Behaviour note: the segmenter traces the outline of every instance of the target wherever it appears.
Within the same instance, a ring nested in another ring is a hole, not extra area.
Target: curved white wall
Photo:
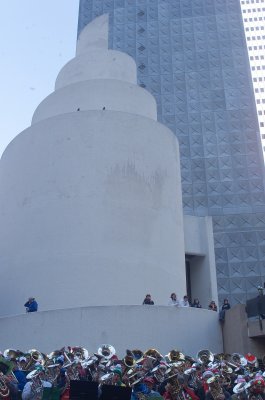
[[[91,49],[90,53],[85,53],[69,61],[61,70],[56,80],[55,87],[56,90],[67,85],[87,80],[100,79],[116,79],[136,84],[137,80],[136,67],[135,61],[131,57],[124,53],[113,50]]]
[[[127,349],[139,348],[144,351],[150,348],[156,348],[164,355],[174,348],[180,350],[188,355],[195,356],[200,349],[208,349],[215,353],[223,353],[221,328],[218,319],[218,313],[202,309],[168,307],[164,306],[120,306],[116,307],[91,307],[41,312],[4,318],[0,318],[0,335],[1,351],[11,347],[25,351],[34,348],[47,353],[65,346],[81,346],[87,348],[91,355],[97,351],[98,347],[104,343],[112,344],[115,348],[119,357],[123,358]]]
[[[123,111],[148,117],[157,121],[157,109],[155,99],[150,93],[136,85],[130,84],[126,82],[114,80],[98,80],[100,79],[81,82],[66,86],[54,92],[41,102],[34,114],[32,120],[32,124],[53,116],[70,112],[90,110],[101,110],[104,108],[109,111]]]
[[[127,55],[107,49],[106,16],[102,16],[86,27],[78,46],[78,56],[63,68],[57,79],[57,90],[38,107],[33,119],[34,124],[15,138],[4,152],[0,165],[0,262],[1,270],[0,291],[1,315],[18,313],[28,296],[35,296],[42,306],[42,310],[97,305],[140,304],[146,292],[151,292],[157,304],[166,304],[171,291],[175,291],[182,297],[186,291],[184,237],[179,155],[177,140],[171,131],[156,121],[155,99],[143,89],[133,84],[136,79],[136,66],[133,60]]]
[[[35,124],[14,139],[3,154],[0,171],[0,254],[1,276],[0,286],[1,314],[18,313],[25,298],[34,294],[42,305],[43,310],[78,306],[99,305],[140,304],[146,292],[151,292],[157,304],[164,304],[168,301],[169,293],[175,290],[182,296],[185,292],[184,243],[179,159],[177,142],[171,131],[164,126],[150,119],[131,114],[109,111],[87,111],[61,115]],[[14,292],[14,282],[24,281]]]

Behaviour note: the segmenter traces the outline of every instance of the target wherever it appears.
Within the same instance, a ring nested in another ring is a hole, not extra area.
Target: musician
[[[147,398],[151,398],[159,400],[163,400],[163,398],[157,390],[156,391],[155,384],[155,380],[151,377],[146,377],[143,382],[146,385],[147,389]]]
[[[205,393],[202,380],[201,365],[197,364],[192,364],[194,365],[191,370],[191,373],[188,380],[188,386],[192,389],[193,389],[195,393],[199,398],[200,400],[204,400],[205,398]]]
[[[259,377],[256,377],[250,387],[249,392],[249,397],[248,395],[249,400],[264,400],[265,398],[265,382],[263,378]]]
[[[16,363],[15,362],[13,369],[13,373],[18,382],[17,387],[18,385],[18,390],[23,391],[23,389],[25,385],[27,382],[26,376],[27,372],[20,369],[21,367]]]
[[[19,356],[18,362],[18,366],[19,370],[24,371],[26,371],[27,360],[26,357],[22,356],[20,358]]]
[[[209,384],[209,389],[206,394],[205,399],[206,400],[229,400],[231,399],[231,395],[221,386],[217,376],[216,376],[207,380],[208,386]]]
[[[242,378],[240,383],[239,381],[233,389],[233,395],[231,396],[231,400],[247,400],[248,398],[246,390],[246,383],[244,379],[243,380]]]
[[[36,298],[30,297],[26,303],[25,302],[24,307],[26,307],[26,312],[28,313],[32,312],[36,312],[38,309],[38,304],[35,299]]]
[[[59,371],[59,373],[56,379],[56,386],[62,390],[64,390],[69,384],[69,380],[66,373],[66,369],[64,368],[60,368]]]
[[[214,376],[213,372],[209,370],[206,370],[202,375],[202,383],[205,394],[206,394],[208,390],[209,392],[209,386],[207,382],[208,379]]]
[[[178,375],[177,380],[178,384],[177,390],[176,390],[171,379],[167,382],[165,389],[166,389],[165,393],[163,394],[164,400],[199,400],[199,398],[192,389],[188,387],[184,377],[183,375]]]
[[[51,388],[52,384],[49,382],[45,380],[44,381],[45,377],[41,367],[34,377],[32,377],[31,381],[27,382],[25,386],[24,387],[22,394],[22,400],[38,400],[42,398],[42,392],[43,388]]]
[[[153,390],[149,388],[146,384],[147,383],[139,383],[133,387],[132,395],[131,396],[131,400],[149,399],[158,400],[163,400],[163,398],[160,394],[160,393]]]
[[[111,384],[115,386],[125,386],[123,382],[122,381],[122,373],[121,369],[115,368],[113,371],[113,375],[112,379]]]

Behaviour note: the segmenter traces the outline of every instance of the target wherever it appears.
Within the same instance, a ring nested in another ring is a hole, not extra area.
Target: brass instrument
[[[157,382],[162,383],[164,379],[164,377],[166,373],[167,368],[166,365],[163,365],[159,364],[159,365],[152,369],[151,372],[155,378]]]
[[[189,376],[189,380],[188,382],[189,386],[195,390],[198,389],[199,386],[201,386],[201,382],[198,376],[197,375],[197,369],[192,367],[184,371],[184,375],[188,375]]]
[[[74,360],[78,362],[83,360],[87,360],[89,357],[89,353],[87,349],[82,347],[71,347],[70,350],[70,354],[72,354],[74,358]],[[63,352],[64,357],[68,358],[67,362],[68,361],[69,362],[70,360],[66,353],[67,352]]]
[[[30,370],[30,369],[33,365],[34,364],[38,362],[42,365],[44,364],[44,358],[42,354],[42,353],[35,349],[30,349],[32,350],[28,350],[28,351],[25,355],[28,359],[28,361],[25,367],[25,370]]]
[[[181,352],[177,350],[171,350],[166,356],[170,362],[174,362],[185,361],[185,355]]]
[[[165,373],[166,375],[175,373],[182,374],[184,373],[185,369],[185,362],[183,361],[179,361],[177,362],[172,362],[169,366]]]
[[[168,377],[168,381],[169,385],[168,390],[171,396],[172,400],[185,400],[185,394],[184,396],[182,387],[179,382],[178,378],[178,374],[175,374]]]
[[[0,372],[0,398],[4,398],[9,396],[10,392],[10,391],[7,385],[6,380],[6,379],[3,373]]]
[[[112,371],[111,373],[107,373],[100,377],[99,382],[101,384],[111,384],[112,379],[114,374]]]
[[[52,364],[47,366],[45,372],[46,370],[46,377],[49,382],[53,384],[57,379],[59,375],[60,371],[60,364]]]
[[[213,353],[206,349],[202,349],[204,350],[200,350],[197,354],[197,358],[200,364],[206,364],[206,366],[209,362],[213,362],[214,361],[214,357]]]
[[[127,369],[130,369],[134,367],[136,363],[135,359],[131,356],[130,355],[126,355],[123,359],[123,363]]]
[[[153,358],[154,360],[159,361],[164,358],[159,352],[158,350],[150,348],[151,349],[146,350],[143,355],[145,357]]]
[[[115,348],[111,345],[107,344],[102,344],[98,349],[98,354],[106,360],[108,360],[112,358],[116,353],[116,352]]]
[[[35,399],[42,399],[43,390],[43,386],[41,381],[39,378],[40,370],[38,369],[36,369],[27,374],[26,379],[30,380],[32,381],[31,388],[31,397]]]
[[[242,355],[238,353],[233,353],[228,361],[228,362],[231,366],[235,365],[238,368],[245,367],[247,364],[247,359]]]
[[[145,373],[141,370],[134,373],[135,374],[130,374],[127,376],[128,384],[131,387],[138,384],[139,383],[145,378]]]
[[[211,394],[214,400],[218,400],[219,398],[223,398],[224,395],[223,390],[217,377],[218,376],[213,376],[207,380],[207,384],[209,385],[210,391]]]
[[[238,394],[242,393],[243,392],[247,392],[247,390],[250,386],[250,383],[245,382],[242,382],[238,383],[235,387],[234,385],[233,392],[233,393]]]

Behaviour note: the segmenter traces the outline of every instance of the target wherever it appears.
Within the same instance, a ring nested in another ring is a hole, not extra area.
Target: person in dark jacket
[[[36,312],[38,309],[38,304],[35,299],[36,298],[30,297],[26,303],[25,302],[24,307],[26,307],[26,312]]]
[[[202,308],[201,304],[200,303],[198,298],[195,298],[193,303],[192,303],[191,307],[198,308]]]
[[[229,310],[231,307],[228,301],[228,299],[224,299],[222,307],[222,310]]]
[[[150,294],[147,294],[142,304],[144,305],[148,304],[146,305],[154,305],[154,301],[152,299]]]
[[[230,303],[229,305],[228,299],[224,299],[223,303],[222,308],[219,314],[219,319],[222,323],[225,319],[225,312],[231,308]]]

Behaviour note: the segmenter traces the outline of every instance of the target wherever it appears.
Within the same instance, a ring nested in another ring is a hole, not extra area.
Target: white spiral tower
[[[157,121],[156,103],[153,97],[136,83],[136,65],[132,58],[123,53],[108,49],[108,17],[104,14],[87,26],[81,34],[77,44],[76,57],[63,67],[56,80],[55,91],[40,104],[34,114],[31,127],[22,132],[9,144],[2,157],[0,164],[0,259],[1,270],[0,293],[2,315],[19,313],[25,300],[31,295],[36,297],[40,305],[40,310],[48,310],[95,305],[122,305],[139,304],[146,293],[151,292],[157,304],[165,304],[171,291],[177,291],[181,297],[186,291],[184,242],[179,153],[177,140],[171,131]]]

